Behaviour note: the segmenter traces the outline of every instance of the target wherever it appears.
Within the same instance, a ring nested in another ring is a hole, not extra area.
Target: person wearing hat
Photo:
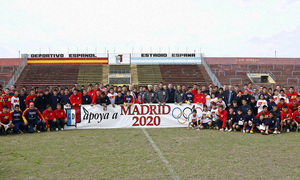
[[[36,98],[35,102],[35,106],[40,112],[44,112],[46,106],[45,102],[44,91],[41,89],[40,89]]]

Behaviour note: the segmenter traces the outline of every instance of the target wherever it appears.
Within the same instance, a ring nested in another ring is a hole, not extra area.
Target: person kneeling
[[[55,129],[55,127],[57,132],[58,128],[56,128],[56,119],[53,111],[51,107],[52,106],[48,104],[46,107],[46,110],[43,112],[43,116],[48,123],[50,127],[50,131],[56,130]]]
[[[199,129],[199,119],[200,119],[198,115],[197,116],[197,111],[195,109],[192,111],[192,115],[190,115],[189,120],[188,128],[189,130],[191,125],[194,129],[196,128],[198,131]]]
[[[59,103],[57,104],[57,108],[54,112],[56,120],[57,128],[58,126],[59,130],[64,130],[64,127],[67,122],[67,119],[65,111],[62,109],[62,105]]]
[[[203,110],[200,123],[200,129],[208,128],[210,129],[212,125],[212,118],[211,113],[212,112],[208,111],[208,108],[205,104],[203,107]]]

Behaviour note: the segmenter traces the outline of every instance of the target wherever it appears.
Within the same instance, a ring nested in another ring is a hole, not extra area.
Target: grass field
[[[0,149],[1,164],[0,169],[1,174],[0,179],[173,179],[171,173],[141,129],[110,129],[108,130],[76,130],[53,132],[49,133],[14,135],[0,138],[2,143]],[[300,133],[288,133],[264,136],[259,134],[244,134],[240,132],[222,132],[211,130],[205,130],[197,131],[184,128],[174,128],[160,129],[146,130],[172,168],[180,179],[293,179],[300,179]]]

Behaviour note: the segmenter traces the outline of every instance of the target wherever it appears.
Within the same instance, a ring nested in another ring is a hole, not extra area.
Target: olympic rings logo
[[[194,104],[192,108],[188,107],[186,107],[182,110],[181,108],[177,107],[175,107],[172,111],[172,115],[174,119],[178,119],[176,120],[181,124],[185,124],[188,120],[194,109],[200,109],[202,111],[204,110],[200,107],[195,107],[195,106]]]

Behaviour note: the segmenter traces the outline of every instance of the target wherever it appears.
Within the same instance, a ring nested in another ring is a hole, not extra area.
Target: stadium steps
[[[131,84],[135,85],[139,85],[138,80],[138,78],[137,65],[133,65],[129,66],[131,67]]]
[[[87,88],[90,83],[98,83],[102,82],[103,78],[103,66],[108,66],[106,65],[80,65],[77,81],[79,86],[83,85]]]
[[[199,65],[160,65],[160,69],[163,81],[166,84],[171,83],[175,85],[178,84],[182,84],[192,86],[193,84],[206,85],[207,85],[207,81],[204,77],[202,73],[206,74],[207,73],[205,69],[202,69],[197,66]]]
[[[137,65],[137,69],[138,83],[140,85],[146,85],[144,86],[151,84],[157,84],[161,82],[162,82],[162,78],[160,69],[159,65]]]
[[[61,66],[53,65],[42,65],[44,66],[36,65],[27,65],[24,69],[15,85],[19,86],[18,87],[22,86],[26,86],[29,88],[31,88],[35,86],[40,86],[38,87],[43,88],[46,86],[56,86],[58,85],[64,87],[70,87],[74,85],[77,81],[77,78],[79,70],[79,65],[65,65]]]
[[[114,71],[114,73],[118,73],[122,74],[126,72],[128,73],[129,72],[133,73],[132,72],[131,65],[110,65],[109,67],[109,71]],[[133,82],[133,79],[130,80],[132,80],[131,83]]]

